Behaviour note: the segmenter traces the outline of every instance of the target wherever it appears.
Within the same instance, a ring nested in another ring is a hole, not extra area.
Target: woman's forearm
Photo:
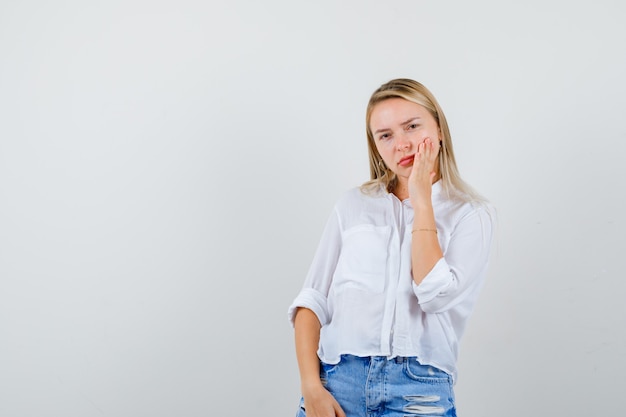
[[[432,204],[424,204],[414,208],[414,222],[412,228],[411,260],[413,279],[418,286],[426,276],[443,256],[439,243]]]
[[[299,308],[296,313],[294,321],[296,354],[299,368],[302,389],[317,385],[321,386],[320,373],[320,365],[317,353],[319,342],[321,325],[316,315],[310,309],[304,308]]]

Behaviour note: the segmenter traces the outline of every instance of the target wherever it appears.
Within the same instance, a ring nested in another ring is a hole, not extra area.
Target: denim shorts
[[[449,416],[456,417],[452,379],[447,373],[429,365],[422,365],[415,357],[387,359],[386,357],[358,357],[350,355],[342,355],[340,362],[335,365],[321,364],[320,374],[323,385],[336,399],[348,417],[418,417]],[[296,417],[306,417],[303,398]]]

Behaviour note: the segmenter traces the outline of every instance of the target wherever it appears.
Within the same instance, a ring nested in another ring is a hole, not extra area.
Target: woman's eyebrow
[[[373,133],[376,134],[384,132],[387,132],[391,130],[392,129],[386,128],[381,128],[383,129],[378,129]]]
[[[414,117],[413,117],[402,123],[401,122],[401,126],[402,124],[403,126],[408,124],[412,122],[420,119],[420,117],[418,116]]]
[[[414,121],[421,119],[419,116],[415,116],[399,124],[402,126],[406,125]],[[386,132],[392,130],[389,128],[382,128],[375,131],[374,130],[374,134],[377,134],[382,132]]]

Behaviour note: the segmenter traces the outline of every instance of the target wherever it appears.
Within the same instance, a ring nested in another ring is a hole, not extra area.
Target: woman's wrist
[[[411,202],[415,209],[415,206],[432,206],[432,195],[430,191],[428,192],[416,192],[410,193],[410,198]]]
[[[301,388],[303,392],[306,391],[323,387],[321,380],[319,376],[316,377],[306,378],[301,379]]]
[[[433,227],[414,227],[412,230],[412,234],[418,232],[431,232],[437,234],[437,229]]]

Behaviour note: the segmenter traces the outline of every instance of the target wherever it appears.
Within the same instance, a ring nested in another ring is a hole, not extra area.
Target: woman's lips
[[[398,163],[398,165],[403,166],[409,166],[413,164],[414,159],[414,155],[410,155],[401,159]]]

